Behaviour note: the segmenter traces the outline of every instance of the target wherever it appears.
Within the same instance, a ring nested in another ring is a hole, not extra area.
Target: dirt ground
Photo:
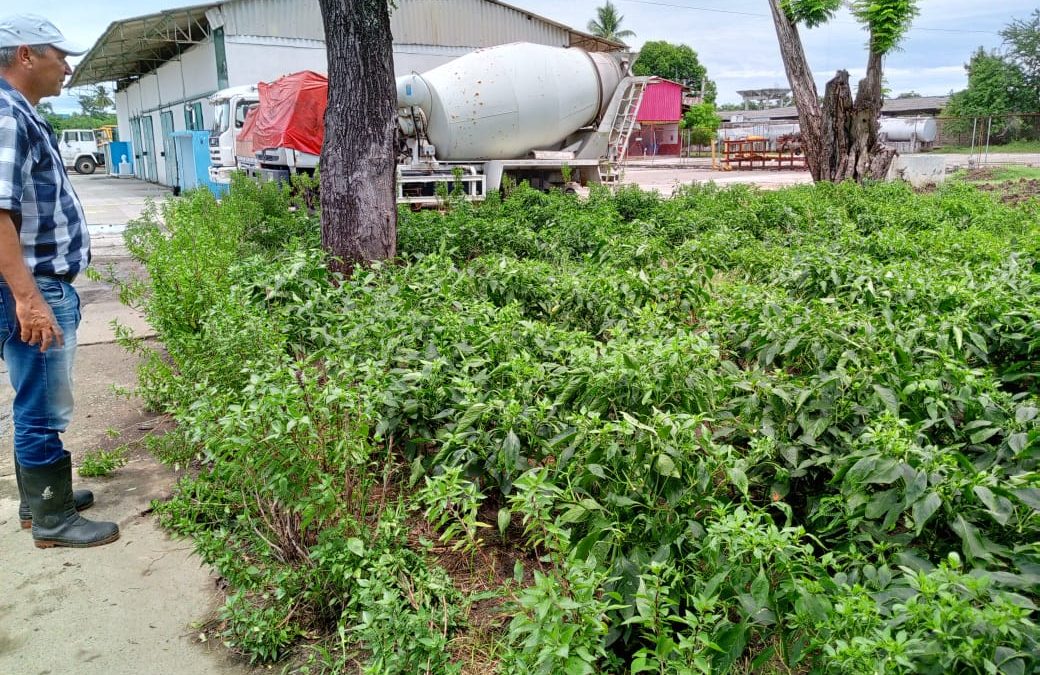
[[[178,476],[144,452],[131,453],[128,464],[106,478],[76,479],[76,485],[93,489],[97,503],[83,515],[119,523],[122,535],[116,543],[92,549],[35,549],[28,531],[20,529],[17,513],[18,498],[12,464],[11,392],[0,363],[0,368],[0,499],[0,673],[13,675],[34,674],[250,673],[219,644],[199,645],[194,625],[211,617],[222,600],[214,575],[193,555],[191,541],[170,539],[150,514],[150,502],[168,495]],[[141,317],[120,305],[112,287],[80,277],[76,283],[84,307],[75,370],[76,413],[64,440],[77,467],[85,451],[127,443],[155,430],[162,420],[143,409],[140,401],[118,393],[136,386],[136,360],[115,343],[110,321],[116,318],[145,335],[149,329]],[[151,186],[133,186],[113,179],[77,177],[75,182],[101,233],[117,229],[136,198],[140,208]],[[120,274],[130,273],[135,265],[126,255],[118,233],[94,236],[95,266],[113,264]]]

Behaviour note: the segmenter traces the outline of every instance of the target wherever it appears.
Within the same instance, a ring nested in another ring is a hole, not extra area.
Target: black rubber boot
[[[55,464],[35,468],[21,467],[22,482],[32,513],[32,533],[36,548],[48,548],[58,546],[79,548],[97,546],[115,541],[119,536],[118,524],[110,522],[96,522],[88,520],[79,515],[75,508],[72,487],[72,469],[70,457],[67,453],[64,458]]]
[[[31,528],[32,522],[32,512],[25,494],[20,473],[20,467],[16,459],[15,461],[15,473],[20,499],[18,512],[20,523],[22,529],[27,529]],[[94,504],[94,497],[92,491],[85,489],[73,490],[73,498],[75,507],[77,511],[82,511],[87,509]]]

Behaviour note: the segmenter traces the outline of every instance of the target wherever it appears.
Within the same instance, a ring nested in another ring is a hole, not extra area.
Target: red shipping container
[[[320,156],[324,133],[324,120],[328,95],[328,79],[323,75],[309,71],[301,71],[281,78],[271,83],[258,83],[260,105],[247,118],[238,138],[241,142],[251,137],[253,150],[283,147]]]

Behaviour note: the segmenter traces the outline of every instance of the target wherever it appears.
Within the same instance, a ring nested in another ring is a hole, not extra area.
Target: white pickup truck
[[[93,174],[97,166],[105,166],[105,156],[100,143],[104,134],[99,130],[79,129],[68,129],[61,132],[59,139],[59,148],[64,164],[67,168],[73,168],[80,174]]]

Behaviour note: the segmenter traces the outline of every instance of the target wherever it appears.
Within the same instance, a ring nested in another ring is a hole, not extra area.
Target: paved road
[[[123,534],[118,542],[95,549],[35,549],[29,534],[19,528],[9,417],[11,393],[5,381],[0,384],[0,409],[6,413],[0,421],[0,590],[0,673],[5,675],[78,673],[82,675],[219,674],[247,673],[250,669],[234,661],[223,648],[196,645],[194,623],[208,619],[223,600],[212,573],[193,555],[191,542],[171,540],[149,513],[150,501],[168,495],[177,476],[144,453],[132,454],[130,463],[107,478],[76,481],[94,490],[98,503],[84,515],[119,522]],[[150,329],[140,316],[120,305],[111,286],[81,277],[75,282],[84,306],[75,373],[77,410],[64,440],[76,463],[83,452],[102,447],[108,448],[144,435],[155,423],[155,416],[142,410],[140,401],[120,396],[117,390],[134,387],[136,360],[114,343],[110,320],[117,319],[146,335]],[[120,276],[136,271],[117,233],[144,208],[147,198],[164,198],[168,192],[137,180],[77,175],[72,178],[92,225],[96,266],[111,265]]]

